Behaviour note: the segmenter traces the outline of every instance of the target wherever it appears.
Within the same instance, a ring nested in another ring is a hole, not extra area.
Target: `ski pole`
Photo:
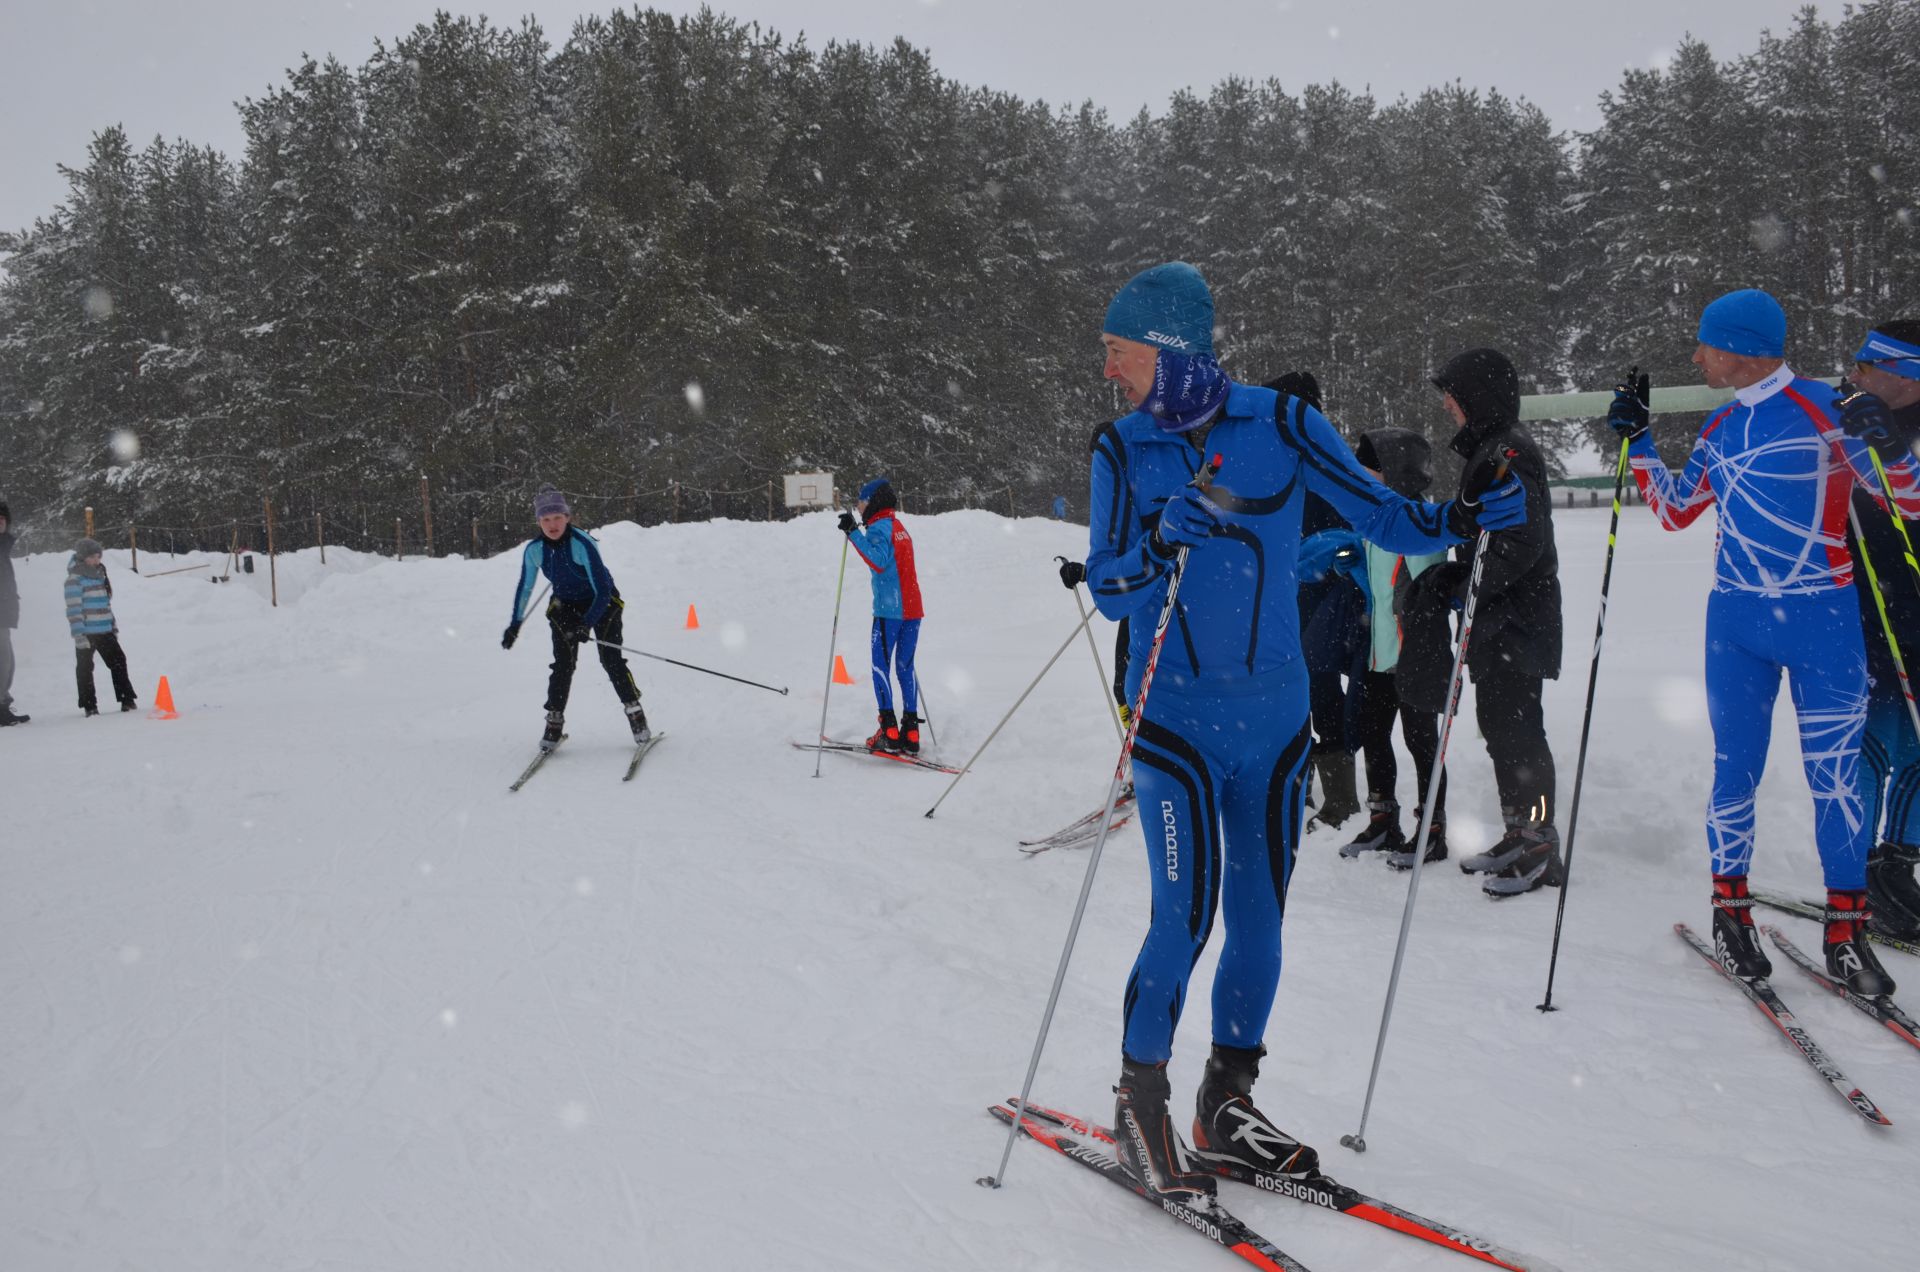
[[[684,662],[636,648],[593,637],[593,643],[643,657],[773,692],[784,696],[790,694],[787,687],[777,687],[715,670],[695,664]]]
[[[1905,662],[1887,610],[1883,592],[1867,546],[1857,510],[1849,503],[1849,517],[1861,558],[1905,701],[1910,721],[1915,729],[1916,737],[1920,739],[1920,706],[1916,701]]]
[[[1893,490],[1878,451],[1868,447],[1873,466],[1884,494],[1891,519],[1903,542],[1906,562],[1912,575],[1911,581],[1920,589],[1920,561],[1916,560],[1912,542],[1903,519],[1900,517]]]
[[[818,735],[824,739],[828,707],[833,679],[833,666],[837,648],[837,635],[850,537],[843,535],[843,548],[839,570],[839,579],[837,583],[825,687]],[[816,779],[820,777],[824,751],[816,752]]]
[[[518,616],[516,622],[523,622],[539,609],[540,603],[545,597],[551,585],[544,583],[523,614]]]
[[[997,1189],[1001,1187],[1021,1120],[1027,1113],[1028,1100],[1100,859],[1111,828],[1112,817],[1134,743],[1143,720],[1145,704],[1172,617],[1190,548],[1184,545],[1177,551],[1134,708],[1133,720],[1124,736],[1097,838],[1091,854],[1018,1100],[997,1172],[976,1180],[981,1186]],[[1188,486],[1206,488],[1218,474],[1223,458],[1217,453],[1196,474]]]
[[[1116,735],[1124,740],[1124,729],[1121,724],[1118,711],[1113,709],[1108,689],[1106,673],[1090,628],[1090,615],[1081,599],[1079,584],[1072,588],[1076,606],[1081,615],[1082,627],[1086,632],[1089,647],[1099,677],[1102,701],[1109,703],[1109,713],[1116,727]],[[1067,565],[1066,557],[1056,556],[1055,560]]]
[[[928,734],[928,741],[930,746],[937,746],[937,740],[930,716],[923,686],[917,674],[917,664],[914,673],[914,684],[917,702],[920,708],[919,716],[921,723],[926,726]]]
[[[1552,995],[1571,873],[1581,794],[1609,596],[1611,572],[1614,560],[1623,486],[1629,467],[1629,439],[1622,438],[1614,481],[1612,506],[1598,612],[1565,844],[1565,869],[1558,899],[1545,996],[1537,1009],[1543,1012],[1554,1011]]]
[[[1065,652],[1088,622],[1087,616],[1083,615],[1081,622],[1067,635],[1066,639],[1037,674],[955,777],[943,793],[925,813],[925,817],[932,818],[940,805],[972,767],[1052,667]]]
[[[1449,679],[1446,707],[1417,832],[1413,842],[1414,855],[1412,873],[1403,913],[1359,1127],[1355,1133],[1341,1136],[1340,1143],[1358,1153],[1366,1152],[1364,1136],[1392,1013],[1425,856],[1424,843],[1432,820],[1453,722],[1456,715],[1483,567],[1490,541],[1490,531],[1478,531],[1463,611],[1460,637]],[[1503,480],[1508,466],[1504,459],[1496,470],[1490,486]]]

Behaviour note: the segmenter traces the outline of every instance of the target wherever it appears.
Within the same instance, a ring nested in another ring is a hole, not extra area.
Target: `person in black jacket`
[[[0,500],[0,727],[27,723],[30,717],[15,713],[12,708],[11,687],[15,669],[15,659],[12,647],[12,632],[18,625],[20,610],[18,589],[11,557],[15,537],[11,530],[10,507]]]
[[[1496,776],[1506,833],[1494,846],[1461,861],[1465,873],[1484,873],[1483,892],[1498,899],[1561,883],[1562,871],[1555,820],[1556,768],[1544,729],[1542,682],[1559,677],[1562,647],[1561,602],[1546,461],[1538,445],[1519,427],[1519,379],[1511,360],[1497,350],[1482,347],[1456,355],[1432,378],[1459,429],[1449,445],[1464,461],[1458,493],[1465,502],[1487,487],[1504,460],[1527,492],[1529,507],[1541,511],[1521,526],[1491,534],[1480,581],[1468,657],[1478,720]],[[1472,543],[1455,548],[1456,560],[1427,572],[1456,602],[1463,602],[1475,551]]]

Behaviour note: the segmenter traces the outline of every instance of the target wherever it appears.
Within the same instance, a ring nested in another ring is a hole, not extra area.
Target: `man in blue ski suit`
[[[1732,975],[1754,980],[1772,973],[1752,920],[1748,878],[1755,838],[1755,797],[1767,753],[1774,704],[1783,670],[1790,680],[1827,892],[1825,948],[1828,973],[1862,995],[1892,993],[1893,984],[1867,944],[1866,858],[1871,829],[1865,817],[1859,761],[1867,706],[1866,662],[1846,527],[1854,485],[1879,487],[1867,442],[1848,433],[1840,419],[1843,403],[1829,386],[1795,375],[1784,359],[1787,318],[1776,300],[1761,290],[1741,290],[1719,297],[1702,311],[1694,360],[1710,387],[1734,389],[1736,399],[1708,417],[1679,476],[1667,470],[1649,432],[1648,378],[1633,374],[1617,391],[1608,424],[1628,440],[1631,466],[1646,503],[1664,529],[1680,530],[1713,505],[1718,517],[1715,577],[1706,612],[1706,690],[1715,748],[1714,779],[1705,823],[1713,874],[1713,932],[1717,957]],[[1886,466],[1899,516],[1920,518],[1920,494],[1913,455],[1901,452]]]
[[[597,638],[599,658],[625,711],[635,743],[644,745],[652,737],[634,678],[621,652],[624,603],[592,537],[570,524],[570,509],[560,491],[548,485],[537,493],[533,506],[540,531],[525,547],[510,623],[502,637],[502,649],[512,649],[542,574],[552,585],[552,598],[545,613],[551,628],[553,654],[546,705],[546,725],[540,746],[551,751],[562,738],[566,706],[581,644]]]
[[[1167,1065],[1189,978],[1221,907],[1227,932],[1213,986],[1213,1047],[1197,1100],[1196,1147],[1296,1176],[1315,1170],[1318,1155],[1272,1124],[1249,1100],[1279,975],[1284,900],[1301,829],[1310,740],[1307,671],[1301,652],[1296,573],[1303,503],[1309,489],[1325,498],[1366,539],[1398,552],[1429,552],[1526,519],[1524,492],[1510,479],[1469,501],[1428,504],[1399,496],[1364,471],[1328,420],[1300,398],[1231,382],[1212,355],[1213,303],[1198,270],[1179,262],[1149,268],[1120,289],[1104,319],[1105,377],[1118,381],[1136,410],[1104,430],[1092,449],[1088,585],[1103,615],[1133,618],[1127,690],[1140,716],[1132,766],[1153,889],[1151,924],[1125,989],[1123,1062],[1116,1109],[1117,1149],[1126,1168],[1156,1196],[1211,1192],[1212,1176],[1191,1170],[1167,1110]],[[1161,611],[1184,549],[1184,573],[1147,701],[1140,698]],[[1223,466],[1210,488],[1190,484],[1214,454]]]
[[[856,509],[865,519],[864,529],[856,525],[853,512],[842,512],[838,525],[871,574],[873,609],[871,644],[872,679],[878,710],[878,730],[866,741],[870,751],[918,754],[920,747],[918,703],[919,691],[915,661],[920,625],[924,616],[912,539],[897,515],[897,497],[887,477],[871,479],[860,488]],[[896,675],[900,685],[903,715],[895,717],[891,682]]]

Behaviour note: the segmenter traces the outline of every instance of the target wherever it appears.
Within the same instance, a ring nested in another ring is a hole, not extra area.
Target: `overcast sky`
[[[1534,101],[1563,129],[1592,127],[1598,96],[1629,66],[1656,64],[1690,31],[1725,57],[1752,50],[1763,27],[1786,30],[1799,0],[1127,0],[733,0],[712,7],[820,46],[834,39],[886,44],[898,35],[927,50],[944,76],[1059,104],[1091,99],[1119,117],[1162,106],[1180,87],[1204,88],[1230,75],[1279,79],[1289,88],[1336,79],[1386,100],[1454,79]],[[431,0],[7,0],[0,61],[0,228],[23,228],[58,204],[67,191],[56,164],[79,165],[94,131],[121,122],[139,147],[157,134],[216,145],[238,160],[242,141],[234,102],[263,92],[306,52],[359,66],[380,37],[390,39],[444,7],[488,15],[504,26],[532,14],[557,46],[580,15],[613,7],[584,0],[516,0],[436,6]],[[689,13],[699,4],[659,0],[651,7]],[[1832,21],[1838,4],[1818,6]]]

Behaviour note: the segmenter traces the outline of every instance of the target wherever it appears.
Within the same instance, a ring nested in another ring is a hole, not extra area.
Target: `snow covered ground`
[[[509,654],[498,647],[517,563],[283,557],[281,607],[267,606],[265,572],[216,588],[202,572],[142,580],[110,552],[120,626],[144,702],[167,673],[182,718],[78,715],[59,597],[64,558],[23,560],[18,700],[36,719],[0,739],[0,1269],[173,1270],[1094,1269],[1239,1266],[1131,1198],[1029,1144],[1018,1144],[1003,1191],[974,1186],[997,1162],[1003,1130],[983,1108],[1017,1089],[1086,858],[1077,852],[1026,858],[1013,845],[1090,810],[1105,790],[1115,742],[1084,646],[1069,652],[932,822],[921,817],[947,779],[874,761],[792,751],[816,727],[838,549],[830,517],[786,523],[608,527],[600,537],[627,599],[630,644],[794,688],[786,698],[636,659],[651,718],[671,735],[627,786],[623,721],[597,668],[580,672],[566,747],[521,794],[506,792],[538,736],[546,656],[540,634]],[[1910,1266],[1920,1055],[1783,966],[1776,980],[1803,1020],[1898,1125],[1869,1128],[1669,928],[1708,921],[1701,815],[1711,753],[1698,667],[1711,531],[1669,535],[1627,510],[1556,1001],[1563,1011],[1540,1015],[1554,893],[1494,904],[1450,864],[1427,871],[1365,1157],[1337,1146],[1357,1121],[1407,878],[1335,856],[1339,832],[1316,830],[1305,846],[1289,906],[1288,955],[1259,1096],[1348,1183],[1567,1269],[1880,1269]],[[1077,620],[1049,558],[1085,547],[1075,526],[972,512],[913,519],[929,614],[920,656],[940,753],[968,756]],[[1117,1066],[1120,991],[1147,914],[1138,830],[1128,827],[1102,868],[1035,1094],[1106,1120]],[[1249,1222],[1319,1272],[1466,1268],[1464,1258],[1369,1225],[1229,1185],[1225,1199]],[[1549,718],[1569,796],[1606,510],[1558,513],[1567,600],[1567,674],[1551,691]],[[1809,894],[1820,882],[1790,712],[1782,705],[1762,801],[1758,881]],[[1469,710],[1456,742],[1451,837],[1457,857],[1488,842],[1496,801]],[[1196,1085],[1207,1042],[1207,995],[1194,993],[1173,1066],[1177,1092]],[[863,677],[867,588],[851,570],[838,649]],[[830,732],[862,735],[872,708],[865,683],[833,695]],[[1889,953],[1888,966],[1920,1003],[1920,963]],[[1818,928],[1782,919],[1812,949]]]

